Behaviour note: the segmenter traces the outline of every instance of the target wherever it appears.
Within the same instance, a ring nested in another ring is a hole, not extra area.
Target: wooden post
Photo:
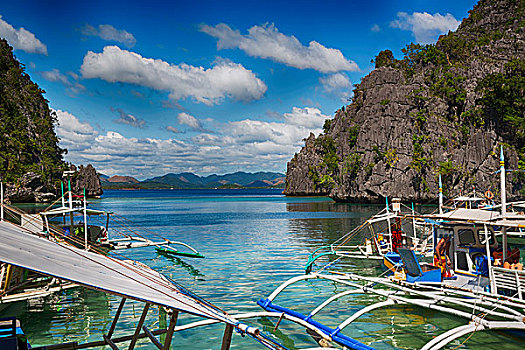
[[[222,342],[221,350],[229,350],[230,348],[233,330],[234,326],[230,324],[226,324]]]
[[[123,309],[124,304],[126,300],[126,298],[122,298],[122,299],[115,315],[112,323],[109,330],[107,336],[109,340],[111,338],[115,328],[118,320]]]
[[[139,336],[144,322],[150,305],[149,303],[146,303],[144,307],[143,311],[136,329],[132,339],[131,340],[128,350],[133,350],[135,346],[137,340]]]
[[[170,349],[172,337],[177,320],[178,316],[178,311],[172,309],[172,313],[171,313],[169,326],[166,334],[166,338],[164,344],[163,350],[167,350]]]

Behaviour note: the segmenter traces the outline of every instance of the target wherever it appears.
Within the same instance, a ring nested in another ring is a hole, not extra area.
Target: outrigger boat
[[[65,193],[62,182],[62,196],[46,209],[37,214],[27,214],[11,206],[3,205],[18,222],[23,226],[37,234],[65,241],[74,245],[88,249],[92,247],[98,250],[118,250],[154,246],[159,253],[194,258],[203,258],[204,256],[191,246],[183,242],[165,239],[155,232],[148,230],[142,233],[124,218],[119,216],[112,212],[88,208],[85,189],[83,195],[73,195],[70,178],[73,172],[67,170],[63,176],[68,178],[67,183],[68,189]],[[184,248],[176,250],[175,246]],[[110,228],[110,218],[112,218],[112,224]],[[89,221],[95,221],[93,225]]]
[[[434,240],[440,242],[435,246],[436,262],[444,260],[445,264],[425,264],[420,262],[412,247],[398,249],[399,260],[394,262],[390,276],[370,276],[334,269],[332,263],[328,263],[320,272],[309,273],[292,278],[282,284],[266,298],[259,300],[258,304],[266,310],[291,315],[319,328],[328,340],[352,349],[371,349],[371,341],[365,343],[342,334],[348,327],[362,316],[376,310],[399,305],[412,305],[463,318],[467,323],[448,330],[427,342],[421,349],[428,350],[440,349],[452,341],[465,336],[464,343],[476,332],[488,330],[525,331],[525,274],[520,249],[509,250],[507,232],[525,228],[525,217],[524,213],[507,212],[503,150],[501,150],[500,174],[501,190],[501,212],[471,208],[456,208],[444,213],[413,216],[428,227]],[[276,298],[286,289],[297,283],[310,280],[327,280],[336,285],[336,293],[317,306],[310,313],[302,313],[276,302]],[[371,304],[345,317],[341,322],[332,326],[325,325],[316,320],[332,304],[341,299],[350,298],[356,295],[374,296]],[[496,239],[496,232],[501,232],[502,242],[500,247]]]
[[[385,208],[369,219],[331,244],[317,249],[308,257],[306,271],[311,272],[314,267],[314,263],[320,258],[327,256],[333,256],[339,259],[368,259],[383,262],[385,257],[394,258],[391,254],[397,254],[397,249],[402,246],[409,246],[419,255],[425,257],[431,257],[434,247],[434,242],[427,225],[422,225],[422,221],[417,218],[414,206],[408,207],[401,203],[398,198],[394,198],[390,206],[387,198]]]
[[[170,349],[173,336],[175,332],[218,323],[225,323],[225,329],[220,350],[229,350],[234,329],[242,335],[251,337],[269,349],[285,350],[285,348],[259,329],[240,321],[244,319],[267,317],[283,318],[281,313],[259,312],[231,315],[178,284],[141,263],[108,255],[104,255],[81,249],[65,243],[40,237],[15,224],[5,221],[0,221],[0,241],[3,242],[0,252],[0,263],[25,269],[43,275],[114,295],[122,298],[110,327],[102,334],[100,340],[80,344],[75,342],[37,347],[34,343],[32,349],[84,349],[107,346],[115,350],[119,349],[118,344],[126,341],[128,350],[133,350],[140,339],[147,338],[159,349]],[[144,303],[144,307],[134,332],[125,336],[115,336],[115,329],[127,299]],[[146,317],[153,305],[168,310],[169,321],[164,328],[154,330],[145,324]],[[177,326],[177,321],[182,313],[204,318],[202,320]],[[158,338],[159,334],[166,336],[163,343]],[[317,332],[316,327],[310,327],[312,331]]]
[[[25,231],[54,241],[61,242],[101,254],[108,254],[108,250],[119,250],[143,247],[155,247],[158,253],[165,256],[178,256],[192,258],[205,258],[198,251],[186,243],[165,239],[154,232],[150,231],[145,234],[141,234],[123,218],[110,212],[88,208],[85,193],[81,195],[73,195],[70,182],[68,178],[68,191],[64,193],[64,188],[62,184],[62,196],[48,208],[37,214],[28,214],[15,207],[5,204],[3,198],[3,185],[0,183],[0,221],[6,219],[21,226]],[[18,266],[14,266],[4,263],[0,263],[0,308],[8,303],[44,297],[70,288],[77,287],[75,284],[52,278],[30,271]],[[112,216],[114,225],[108,226]],[[150,239],[151,236],[158,237],[157,241]],[[70,176],[71,172],[65,172],[65,176]],[[111,236],[118,236],[123,237],[111,239]],[[174,246],[184,248],[179,250]]]

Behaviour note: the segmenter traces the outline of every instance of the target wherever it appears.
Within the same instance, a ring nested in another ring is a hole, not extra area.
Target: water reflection
[[[18,318],[29,341],[34,345],[49,345],[58,343],[75,341],[80,342],[89,341],[91,332],[100,336],[111,322],[110,309],[110,302],[108,296],[104,293],[78,287],[71,289],[43,298],[13,303],[3,310],[1,317],[7,317],[14,316]]]

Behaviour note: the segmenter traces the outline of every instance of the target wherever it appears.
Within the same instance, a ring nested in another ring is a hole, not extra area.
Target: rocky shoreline
[[[46,184],[42,176],[33,172],[28,172],[22,176],[18,183],[6,183],[4,186],[4,200],[8,203],[43,203],[50,202],[60,197],[61,191],[59,184],[52,185]],[[99,177],[94,167],[90,164],[85,167],[81,165],[78,169],[72,165],[71,170],[75,171],[72,180],[72,190],[76,193],[82,193],[86,188],[86,197],[98,197],[102,195],[103,191]]]

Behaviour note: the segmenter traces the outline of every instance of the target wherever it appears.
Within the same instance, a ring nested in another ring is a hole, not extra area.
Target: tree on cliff
[[[56,179],[61,177],[62,171],[66,165],[62,158],[66,151],[58,146],[59,140],[54,131],[54,127],[57,123],[57,118],[54,112],[48,107],[48,102],[43,96],[45,91],[39,88],[24,71],[24,66],[13,57],[12,49],[5,40],[0,39],[0,173],[5,182],[17,182],[25,173],[32,172],[41,175],[44,182],[51,186]]]
[[[431,201],[436,199],[438,173],[445,179],[445,192],[453,193],[469,192],[474,184],[481,190],[498,190],[497,180],[493,173],[498,166],[499,146],[504,145],[508,168],[525,170],[525,45],[525,0],[480,0],[456,31],[441,36],[436,43],[427,45],[409,44],[402,51],[404,58],[396,59],[390,50],[381,51],[373,60],[376,68],[356,85],[351,104],[340,109],[318,138],[311,134],[304,147],[288,164],[285,193],[289,195],[330,195],[334,200],[349,201],[382,201],[385,196],[398,196],[406,200]],[[511,198],[525,195],[525,173],[517,172],[510,175],[507,189]]]

